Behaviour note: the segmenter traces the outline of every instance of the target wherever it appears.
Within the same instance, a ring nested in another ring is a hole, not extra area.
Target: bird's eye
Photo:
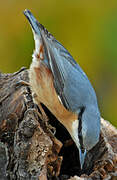
[[[82,130],[82,115],[85,109],[86,108],[82,107],[78,117],[79,122],[78,131],[78,135],[80,144],[80,148],[83,153],[84,153],[84,149],[85,151],[83,144]]]

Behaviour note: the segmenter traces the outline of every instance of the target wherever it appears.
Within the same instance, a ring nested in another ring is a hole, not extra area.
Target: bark
[[[89,180],[98,179],[96,180],[105,179],[117,179],[117,129],[113,127],[110,123],[102,119],[101,120],[101,128],[100,141],[92,150],[88,152],[83,169],[84,170],[80,170],[78,155],[78,151],[75,145],[66,130],[49,111],[44,105],[37,106],[33,101],[31,90],[29,85],[25,82],[29,82],[28,74],[28,70],[22,68],[21,70],[15,73],[11,74],[0,74],[0,142],[0,180],[14,179],[21,180],[27,179],[32,180],[38,180],[36,179],[44,180],[49,179],[62,180],[69,179],[73,180],[82,179]]]

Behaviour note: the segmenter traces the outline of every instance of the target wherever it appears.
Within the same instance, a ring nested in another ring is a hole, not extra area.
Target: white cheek
[[[38,53],[42,44],[41,39],[40,38],[36,36],[35,38],[34,36],[35,42],[35,51]]]
[[[40,36],[36,35],[34,31],[33,31],[35,43],[35,49],[32,56],[33,60],[32,58],[33,62],[34,62],[38,64],[39,60],[38,62],[39,58],[38,60],[37,56],[39,54],[42,43],[41,36],[39,37]],[[43,54],[41,52],[40,57],[41,58],[43,58]]]
[[[42,39],[40,35],[39,37],[36,33],[35,35],[35,32],[33,32],[34,36],[35,46],[35,51],[38,53],[42,44]]]
[[[78,120],[74,120],[76,121],[73,121],[72,126],[72,135],[71,135],[78,149],[80,146],[80,145],[78,137],[78,127],[79,123]]]

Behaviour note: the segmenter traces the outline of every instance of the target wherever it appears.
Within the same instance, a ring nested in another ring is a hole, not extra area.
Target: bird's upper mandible
[[[100,114],[98,106],[95,92],[89,80],[84,72],[76,62],[67,50],[47,31],[34,17],[29,10],[25,10],[24,14],[28,19],[31,25],[33,31],[35,42],[35,51],[36,55],[33,55],[33,67],[39,67],[41,72],[45,67],[51,72],[51,80],[53,84],[52,89],[53,87],[57,95],[55,95],[57,99],[56,103],[60,102],[63,105],[58,104],[62,109],[62,105],[64,110],[62,110],[63,114],[63,116],[59,117],[59,111],[55,110],[55,106],[49,105],[51,100],[39,97],[43,101],[42,103],[46,104],[48,107],[55,114],[56,118],[58,112],[58,120],[66,127],[79,150],[81,166],[83,165],[85,156],[85,152],[90,150],[99,140],[100,130]],[[70,117],[65,116],[64,113],[68,113]],[[48,89],[41,89],[46,92]],[[48,83],[46,78],[44,83]],[[39,86],[36,82],[34,86]],[[37,95],[38,95],[38,91],[35,90]],[[50,99],[53,98],[50,94]],[[40,69],[42,65],[44,68]],[[40,62],[37,62],[39,58]],[[69,124],[68,128],[67,122]],[[66,119],[63,117],[67,117]],[[35,89],[37,88],[32,88]]]

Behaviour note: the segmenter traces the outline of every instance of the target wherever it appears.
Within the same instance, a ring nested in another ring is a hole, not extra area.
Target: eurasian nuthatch
[[[35,50],[32,57],[32,62],[29,73],[30,83],[32,90],[37,96],[37,100],[45,105],[56,117],[64,126],[68,130],[79,151],[79,155],[81,167],[82,168],[84,163],[85,157],[87,152],[94,147],[99,140],[100,130],[100,114],[98,106],[95,92],[91,84],[86,75],[70,54],[44,27],[44,26],[39,23],[31,13],[29,10],[25,10],[24,13],[27,18],[28,19],[33,31],[35,43]]]

